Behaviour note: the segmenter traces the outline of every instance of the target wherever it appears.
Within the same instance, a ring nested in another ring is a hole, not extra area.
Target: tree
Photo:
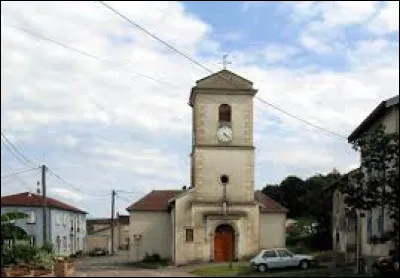
[[[384,128],[381,124],[375,131],[357,139],[351,142],[354,149],[361,152],[361,170],[354,176],[353,180],[343,184],[341,189],[346,195],[345,202],[349,211],[360,210],[364,210],[368,211],[373,209],[380,208],[385,211],[393,222],[393,229],[389,237],[394,241],[398,255],[399,231],[399,208],[398,204],[399,196],[399,137],[398,133],[386,133]]]
[[[1,248],[3,248],[4,239],[5,240],[11,240],[15,243],[16,239],[25,239],[29,238],[25,230],[17,226],[13,223],[17,220],[24,219],[28,217],[28,215],[24,213],[18,212],[7,212],[9,213],[2,214],[1,217]]]

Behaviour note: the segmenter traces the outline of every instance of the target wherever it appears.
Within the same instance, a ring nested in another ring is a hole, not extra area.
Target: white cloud
[[[98,147],[93,150],[93,153],[107,157],[104,159],[98,158],[101,164],[126,170],[140,175],[153,176],[157,175],[160,178],[165,178],[178,181],[185,179],[185,173],[188,169],[187,167],[183,167],[181,158],[176,154],[163,152],[158,149],[143,149],[136,147],[128,147],[105,145],[107,146]]]
[[[71,202],[80,202],[83,198],[84,197],[79,194],[78,194],[74,191],[69,190],[64,188],[59,188],[55,187],[57,188],[51,188],[50,191],[52,193],[60,198],[65,199]]]
[[[100,205],[110,199],[99,200],[89,194],[94,192],[107,193],[116,188],[135,191],[134,200],[153,189],[181,188],[183,184],[189,185],[189,159],[191,136],[191,109],[186,103],[195,80],[208,75],[204,71],[129,25],[110,11],[95,2],[54,3],[50,2],[2,2],[1,123],[12,141],[18,143],[29,157],[45,152],[48,166],[83,190],[85,205],[95,216],[108,215],[108,207]],[[291,58],[302,53],[297,47],[273,43],[248,48],[231,52],[232,70],[253,81],[260,97],[304,119],[347,136],[383,99],[390,97],[399,91],[398,44],[383,38],[366,39],[346,49],[341,34],[343,26],[356,23],[366,27],[383,13],[385,8],[378,14],[375,3],[367,3],[364,8],[357,5],[311,1],[297,4],[296,15],[307,23],[298,36],[305,47],[327,54],[347,50],[339,53],[349,65],[345,71],[336,71],[316,65],[311,61],[303,68],[282,67],[281,64],[290,64]],[[292,173],[303,177],[318,172],[330,171],[334,167],[346,172],[349,165],[356,165],[358,158],[344,139],[337,139],[307,126],[255,100],[255,135],[257,174],[256,186],[261,186],[271,179],[280,179]],[[212,39],[214,30],[210,25],[187,11],[181,3],[114,2],[110,4],[177,47],[213,69],[220,69],[220,57],[214,57],[222,45]],[[23,26],[92,54],[123,65],[123,69],[76,53],[26,34],[7,25]],[[55,178],[50,185],[60,195],[69,196],[71,202],[78,201],[78,197],[62,191],[61,183]],[[162,85],[139,76],[134,71],[171,83],[173,87]],[[60,153],[64,146],[49,148],[50,141],[74,147],[74,152]],[[2,155],[2,159],[9,163],[17,164],[10,154]],[[258,63],[266,60],[276,65],[263,67]],[[271,163],[279,169],[278,173],[264,166]],[[208,51],[208,61],[201,58],[198,53]],[[128,204],[118,202],[118,210],[123,210]],[[27,181],[34,186],[37,178]]]
[[[382,34],[399,31],[399,6],[398,1],[362,1],[302,1],[300,2],[291,2],[291,5],[287,5],[294,11],[293,16],[294,22],[303,22],[306,26],[299,36],[301,44],[306,48],[321,54],[331,53],[334,49],[343,51],[343,44],[347,39],[352,40],[356,39],[351,37],[347,38],[343,28],[351,26],[361,26],[364,30],[372,32],[376,34]]]
[[[399,32],[399,1],[387,1],[384,6],[380,11],[378,15],[369,23],[369,30],[377,34],[382,34],[395,32]]]
[[[297,54],[299,51],[299,49],[293,46],[277,45],[268,45],[265,50],[264,55],[268,62],[272,63],[279,62],[283,60],[289,59],[293,56]]]

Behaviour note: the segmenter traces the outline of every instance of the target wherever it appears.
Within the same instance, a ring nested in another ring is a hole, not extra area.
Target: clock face
[[[223,126],[218,130],[217,135],[218,139],[222,142],[228,142],[232,140],[232,129],[226,126]]]

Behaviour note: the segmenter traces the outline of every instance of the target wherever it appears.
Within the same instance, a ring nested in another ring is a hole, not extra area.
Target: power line
[[[18,152],[18,156],[19,154],[23,159],[29,163],[30,163],[34,164],[31,159],[27,158],[15,145],[11,142],[10,141],[5,135],[1,129],[1,134],[6,141],[17,154]]]
[[[27,163],[27,160],[22,157],[21,155],[12,144],[4,135],[2,131],[1,134],[3,137],[1,137],[1,138],[3,142],[4,147],[20,162],[24,165],[28,167],[32,167],[32,165]],[[4,139],[2,138],[4,137]]]
[[[210,73],[214,73],[215,72],[189,56],[172,45],[158,37],[136,22],[124,15],[120,12],[110,6],[102,1],[97,1],[101,4],[125,20],[135,27],[139,29],[161,43],[188,60]],[[347,140],[347,137],[335,132],[329,130],[311,123],[309,121],[305,120],[278,107],[261,98],[256,96],[255,98],[265,104],[266,104],[274,109],[279,111],[295,119],[322,131],[328,132],[330,134]],[[221,76],[217,76],[220,78],[232,84],[232,81],[228,79]]]
[[[26,182],[27,181],[21,179],[20,177],[16,176],[11,180],[18,181],[20,186],[22,187],[20,188],[28,189],[32,187]],[[10,170],[12,171],[14,170],[10,167],[5,165],[1,165],[4,166]],[[11,183],[7,182],[5,183],[9,184]],[[2,185],[3,187],[3,182]]]
[[[131,70],[117,63],[100,57],[92,54],[88,52],[78,49],[69,45],[44,36],[27,29],[20,26],[9,25],[7,25],[11,27],[22,31],[33,36],[52,43],[62,47],[66,49],[80,54],[90,58],[104,62],[124,70],[135,75],[142,77],[160,84],[165,85],[174,89],[182,89],[170,83],[169,83],[142,73]]]
[[[186,54],[176,48],[170,44],[159,38],[146,29],[127,17],[115,9],[108,5],[102,1],[98,1],[98,2],[124,19],[153,38],[178,53],[182,56],[194,63],[200,67],[208,71],[209,71],[209,69]]]
[[[17,171],[6,175],[1,177],[1,179],[10,177],[24,173],[31,171],[36,170],[39,168],[37,167],[33,168],[27,169]]]
[[[347,140],[347,137],[338,133],[334,132],[322,127],[316,125],[293,114],[282,109],[257,96],[255,96],[255,98],[262,102],[279,111],[295,119],[313,127],[322,131],[324,131],[333,135],[339,137],[343,138]]]
[[[127,198],[119,196],[120,195],[116,195],[117,198],[127,202],[131,204],[132,202],[132,201],[127,199]]]
[[[1,137],[1,141],[3,141],[3,144],[6,149],[21,163],[25,166],[30,167],[30,165],[29,165],[22,159],[17,155],[14,152],[6,143],[6,141],[2,138]]]
[[[47,167],[47,169],[49,172],[50,173],[63,183],[69,187],[83,194],[99,196],[107,196],[103,194],[93,193],[87,193],[82,190],[81,189],[70,182],[69,182],[64,179],[53,170]]]

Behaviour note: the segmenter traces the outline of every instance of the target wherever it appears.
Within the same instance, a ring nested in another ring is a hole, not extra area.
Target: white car
[[[274,248],[276,249],[261,250],[258,255],[251,259],[250,261],[252,268],[261,272],[265,272],[269,269],[278,268],[295,267],[299,267],[303,269],[308,269],[312,263],[316,262],[313,257],[309,255],[294,254],[286,249],[282,248]]]

